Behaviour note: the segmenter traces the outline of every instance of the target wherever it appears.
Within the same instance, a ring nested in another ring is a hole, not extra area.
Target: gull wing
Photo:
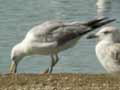
[[[42,24],[39,26],[37,26],[28,32],[28,33],[26,37],[29,37],[31,33],[33,35],[34,35],[35,38],[33,40],[40,42],[50,42],[57,41],[58,43],[60,42],[65,43],[61,41],[65,41],[65,42],[70,40],[76,37],[77,37],[79,32],[83,33],[85,30],[86,29],[89,27],[85,26],[80,24],[82,23],[76,22],[69,22],[53,21],[49,21],[47,22],[46,22]]]
[[[91,20],[85,23],[75,22],[71,22],[55,21],[48,21],[31,29],[26,36],[26,38],[29,37],[27,38],[31,38],[31,40],[33,40],[39,42],[47,42],[56,41],[59,43],[57,44],[62,44],[67,42],[68,41],[73,39],[77,37],[85,34],[96,29],[97,28],[98,28],[108,23],[115,21],[115,19],[110,19],[110,20],[106,18],[101,18],[103,19],[97,19]],[[32,35],[32,38],[31,37]]]
[[[83,35],[89,31],[89,28],[81,25],[73,25],[69,26],[65,26],[63,29],[62,27],[60,31],[59,29],[57,32],[57,30],[52,33],[53,39],[54,40],[58,43],[58,47],[60,45],[62,45],[70,41],[71,40],[75,39],[75,38],[83,36]]]
[[[37,36],[47,34],[59,28],[64,26],[64,23],[61,21],[48,21],[44,22],[44,23],[39,25],[32,28],[29,33],[35,33],[33,34]]]

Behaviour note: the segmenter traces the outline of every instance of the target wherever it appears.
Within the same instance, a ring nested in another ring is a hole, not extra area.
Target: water
[[[39,24],[47,20],[56,19],[62,19],[67,21],[71,21],[75,20],[79,21],[79,20],[83,22],[91,19],[95,17],[96,13],[96,6],[95,4],[96,0],[0,0],[0,73],[6,73],[9,71],[10,59],[10,55],[11,49],[14,45],[22,40],[28,31],[30,29],[34,26]],[[60,60],[54,69],[54,72],[63,72],[82,73],[102,73],[106,72],[100,64],[95,55],[94,48],[95,44],[95,40],[86,40],[84,36],[77,45],[73,48],[63,52],[59,54],[60,58]],[[18,72],[26,72],[24,73],[31,72],[36,73],[43,72],[49,65],[50,61],[50,57],[48,56],[34,56],[32,57],[27,57],[23,59],[20,63],[18,67]],[[120,9],[119,11],[120,5],[119,6],[120,1],[119,0],[115,0],[112,4],[112,11],[113,17],[118,18],[117,23],[115,23],[116,27],[120,25]]]

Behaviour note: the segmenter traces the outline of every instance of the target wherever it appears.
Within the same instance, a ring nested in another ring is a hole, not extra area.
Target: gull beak
[[[88,39],[98,38],[99,37],[95,34],[91,34],[86,37]]]
[[[10,73],[16,73],[17,67],[17,65],[15,61],[12,61],[10,67]]]

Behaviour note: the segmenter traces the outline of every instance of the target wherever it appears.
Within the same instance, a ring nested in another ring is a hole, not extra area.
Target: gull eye
[[[106,31],[102,33],[106,34],[109,34],[111,32],[109,31]]]

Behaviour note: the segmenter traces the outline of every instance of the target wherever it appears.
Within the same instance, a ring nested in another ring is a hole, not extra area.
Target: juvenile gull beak
[[[93,33],[89,35],[85,38],[89,39],[93,39],[99,37]]]
[[[16,73],[17,67],[17,65],[15,61],[12,61],[10,67],[10,73]]]

